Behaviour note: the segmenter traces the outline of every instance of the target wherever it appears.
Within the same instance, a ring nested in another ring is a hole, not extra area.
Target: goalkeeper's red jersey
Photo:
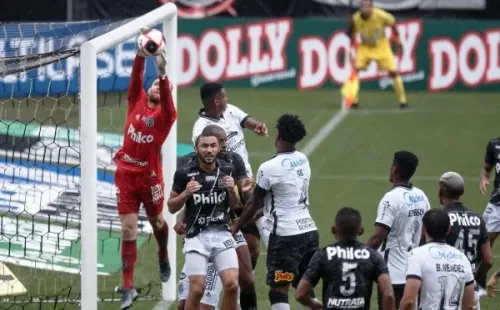
[[[157,177],[162,178],[161,159],[161,149],[162,145],[166,139],[177,116],[170,88],[168,77],[160,78],[159,82],[160,100],[160,104],[153,108],[148,107],[148,97],[143,87],[143,76],[145,57],[136,56],[133,65],[130,83],[127,94],[128,106],[124,137],[123,147],[116,153],[114,160],[118,168],[132,172],[156,174]]]

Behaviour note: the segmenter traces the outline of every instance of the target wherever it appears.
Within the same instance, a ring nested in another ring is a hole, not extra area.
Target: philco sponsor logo
[[[449,213],[450,222],[450,226],[457,222],[458,222],[458,225],[463,226],[479,226],[481,222],[479,218],[479,217],[472,215],[474,216],[469,216],[466,214],[462,215],[454,213]]]
[[[347,248],[336,246],[326,247],[327,257],[329,261],[335,257],[338,257],[344,259],[368,259],[370,256],[370,252],[366,249],[355,249],[351,247],[345,247]]]
[[[133,141],[137,143],[142,144],[152,143],[154,139],[153,135],[143,135],[142,132],[136,132],[136,130],[132,124],[130,124],[127,133]]]
[[[294,274],[289,272],[284,272],[276,271],[275,273],[275,277],[274,281],[277,282],[292,282],[294,278]]]
[[[218,204],[222,203],[225,199],[227,194],[226,195],[226,191],[223,191],[220,193],[213,192],[209,194],[208,195],[204,193],[198,194],[193,194],[193,199],[195,204]]]

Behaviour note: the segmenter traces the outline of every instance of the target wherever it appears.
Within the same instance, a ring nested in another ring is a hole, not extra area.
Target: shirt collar
[[[401,184],[397,183],[399,184],[395,184],[394,183],[393,188],[400,187],[402,187],[407,189],[411,189],[413,188],[413,184],[411,183],[407,184],[409,185],[403,184]]]
[[[223,113],[220,118],[216,118],[210,117],[206,115],[206,110],[205,108],[201,108],[199,111],[199,116],[203,118],[210,119],[208,120],[216,121],[216,122],[220,121],[221,118],[225,118],[224,117]]]

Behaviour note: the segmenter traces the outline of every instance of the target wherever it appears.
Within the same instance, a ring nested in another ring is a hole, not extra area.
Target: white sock
[[[271,306],[271,310],[290,310],[290,305],[287,303],[276,303]]]

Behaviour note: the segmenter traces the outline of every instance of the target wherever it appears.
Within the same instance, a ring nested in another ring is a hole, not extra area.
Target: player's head
[[[441,205],[447,204],[453,201],[458,201],[464,193],[464,180],[458,173],[454,172],[446,172],[440,177],[439,184],[439,189],[438,193]]]
[[[148,97],[149,101],[155,103],[159,103],[160,101],[160,100],[159,79],[156,79],[148,90]]]
[[[338,211],[335,220],[335,226],[332,227],[332,233],[340,240],[355,240],[358,236],[362,235],[364,231],[361,224],[362,220],[359,211],[353,208],[349,207],[344,207]]]
[[[150,102],[157,104],[160,102],[160,86],[159,79],[156,79],[148,90],[148,98]],[[171,82],[169,86],[170,87],[170,91],[172,91],[173,86],[172,86]]]
[[[434,240],[435,241],[443,241],[446,237],[449,232],[450,228],[450,220],[448,215],[445,210],[439,209],[431,209],[424,214],[423,219],[423,226],[426,239],[427,242]]]
[[[288,114],[284,114],[278,119],[276,127],[277,131],[276,136],[276,146],[278,146],[278,143],[283,143],[288,144],[293,147],[305,137],[307,133],[306,129],[304,125],[297,115]]]
[[[373,0],[361,0],[360,3],[360,12],[366,17],[370,16],[372,12],[373,8]]]
[[[394,156],[393,161],[390,172],[390,182],[394,183],[403,182],[409,182],[411,178],[414,174],[419,163],[418,159],[416,155],[410,152],[402,150],[395,153]]]
[[[212,135],[218,138],[220,148],[220,152],[223,153],[226,151],[226,145],[227,135],[224,129],[219,126],[215,125],[211,124],[213,125],[207,125],[203,130],[201,134],[210,135]]]
[[[226,91],[221,84],[217,83],[204,83],[200,88],[200,95],[203,105],[207,109],[211,109],[223,112],[226,108],[229,100],[227,96]]]
[[[215,135],[211,134],[205,134],[201,133],[196,139],[196,152],[200,161],[208,165],[213,164],[215,161],[218,154],[220,150],[219,140]]]

